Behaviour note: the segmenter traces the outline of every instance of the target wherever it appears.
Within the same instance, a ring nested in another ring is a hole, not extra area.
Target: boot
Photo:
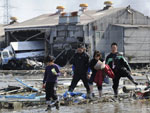
[[[52,106],[48,105],[46,110],[44,111],[51,111],[51,107]]]
[[[73,90],[69,85],[69,87],[68,91],[71,92],[73,92]]]
[[[93,98],[94,96],[93,89],[93,85],[89,85],[90,89],[90,98]]]
[[[137,85],[139,84],[135,81],[134,80],[131,76],[127,76],[128,78],[133,84]]]
[[[92,99],[91,95],[92,97],[92,95],[90,91],[87,91],[86,98],[88,99]]]
[[[138,83],[137,82],[133,80],[133,82],[132,80],[133,84],[138,85]]]
[[[92,93],[92,97],[95,97],[95,95],[96,94]]]
[[[135,79],[130,79],[133,84],[137,85],[139,84],[135,81],[133,80]]]
[[[117,98],[118,96],[118,90],[114,90],[114,97]]]
[[[60,104],[58,100],[55,105],[57,110],[59,110]]]
[[[99,98],[103,97],[102,96],[102,90],[97,91],[99,92]]]

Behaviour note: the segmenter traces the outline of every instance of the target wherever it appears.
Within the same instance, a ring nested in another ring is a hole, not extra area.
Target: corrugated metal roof
[[[86,24],[99,19],[105,16],[109,15],[113,13],[115,13],[121,10],[126,9],[124,8],[111,8],[107,10],[92,10],[86,11],[81,15],[80,19],[80,23],[78,24],[82,24],[80,25]]]
[[[4,28],[8,30],[15,29],[22,29],[29,28],[33,27],[31,28],[45,27],[58,25],[59,17],[59,15],[57,14],[43,14],[43,15],[36,17],[32,19],[28,20],[24,22],[13,25],[11,25]],[[124,9],[126,8],[111,8],[107,10],[88,10],[81,14],[80,19],[80,23],[76,25],[81,25],[89,23],[98,19],[105,16],[116,12],[120,10]]]
[[[114,24],[112,25],[121,27],[130,28],[137,28],[141,27],[148,28],[150,27],[150,25],[137,25],[125,24]]]
[[[48,26],[52,26],[57,24],[58,22],[59,16],[57,15],[56,15],[45,14],[41,15],[32,19],[25,21],[24,22],[13,25],[11,25],[4,28],[6,29],[21,28],[30,27],[37,27]]]

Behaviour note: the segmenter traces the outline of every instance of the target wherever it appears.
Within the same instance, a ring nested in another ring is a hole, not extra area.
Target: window
[[[8,58],[9,57],[8,52],[4,52],[2,53],[3,57],[4,58]]]
[[[12,57],[13,55],[13,54],[10,50],[9,53]]]
[[[100,38],[100,32],[96,32],[96,38]]]
[[[77,38],[79,42],[83,42],[83,37],[77,37]]]

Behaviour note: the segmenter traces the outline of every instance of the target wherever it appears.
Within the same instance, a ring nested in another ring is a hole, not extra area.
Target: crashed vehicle
[[[38,60],[40,60],[44,58],[44,45],[42,41],[23,41],[21,42],[11,42],[9,46],[7,47],[2,51],[1,52],[1,65],[3,69],[11,69],[16,68],[14,69],[22,68],[20,67],[24,65],[22,64],[29,61],[24,60],[26,59],[33,59],[31,58]]]
[[[122,89],[124,93],[130,93],[130,96],[134,98],[135,99],[150,99],[150,81],[148,77],[148,75],[146,75],[147,79],[147,81],[143,84],[136,86],[130,86],[132,85],[127,86],[127,85],[122,88],[124,89]]]

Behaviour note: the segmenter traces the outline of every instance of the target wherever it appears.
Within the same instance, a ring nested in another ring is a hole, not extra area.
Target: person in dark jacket
[[[50,110],[51,108],[50,104],[51,104],[52,101],[51,100],[52,98],[55,104],[57,110],[58,108],[59,110],[59,103],[58,98],[56,93],[57,83],[57,78],[60,74],[60,72],[58,67],[55,63],[54,65],[54,57],[50,56],[48,56],[47,58],[46,56],[47,67],[46,65],[45,72],[43,82],[43,88],[45,88],[46,92],[46,102],[48,105],[47,110]]]
[[[106,60],[106,64],[108,64],[113,71],[115,75],[115,78],[113,80],[113,87],[112,85],[114,92],[116,98],[118,94],[118,91],[119,81],[121,77],[126,77],[130,80],[132,80],[130,81],[136,85],[138,85],[138,83],[134,81],[134,80],[131,76],[131,69],[128,63],[124,57],[118,52],[118,48],[117,43],[112,43],[111,46],[111,53],[107,56]]]
[[[70,86],[69,87],[68,91],[73,92],[74,89],[79,81],[80,80],[82,80],[86,89],[87,93],[87,97],[88,97],[90,93],[90,89],[88,83],[88,77],[87,79],[88,74],[89,58],[89,57],[84,51],[84,46],[80,44],[79,46],[78,44],[77,52],[74,56],[70,63],[74,66],[74,73],[72,81]]]
[[[92,73],[89,80],[89,84],[90,88],[91,96],[94,96],[93,89],[93,85],[94,79],[96,75],[97,71],[94,67],[98,61],[99,60],[103,62],[104,61],[101,57],[101,53],[99,51],[95,51],[93,57],[94,58],[90,61],[90,65],[89,65],[92,72]],[[102,93],[102,86],[97,86],[99,93],[99,97],[101,97]]]

